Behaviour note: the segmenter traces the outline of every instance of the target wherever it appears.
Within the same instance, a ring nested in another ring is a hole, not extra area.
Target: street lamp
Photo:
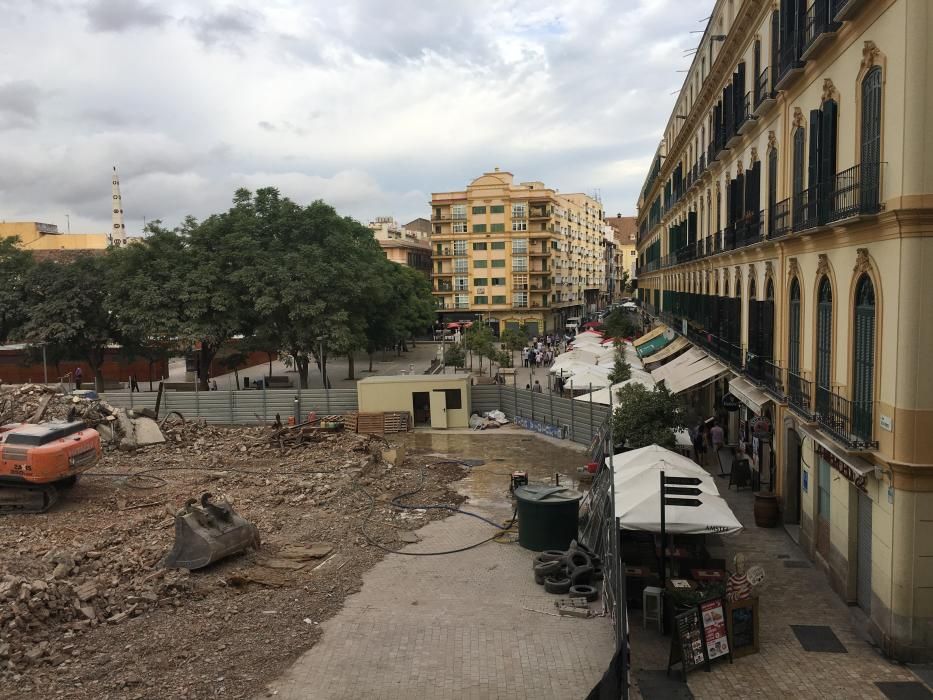
[[[322,381],[322,388],[327,389],[327,385],[324,367],[324,356],[323,349],[324,337],[322,336],[317,338],[319,345],[319,354],[318,358]]]

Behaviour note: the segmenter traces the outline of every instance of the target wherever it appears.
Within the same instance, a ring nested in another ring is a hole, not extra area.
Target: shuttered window
[[[862,83],[861,148],[861,205],[863,210],[876,209],[880,196],[881,127],[882,119],[882,69],[876,65],[867,73]]]
[[[790,291],[788,335],[789,339],[788,352],[788,370],[793,373],[799,375],[800,369],[800,348],[801,304],[800,285],[795,277],[791,283]]]
[[[854,329],[853,406],[853,433],[867,442],[871,441],[873,422],[873,401],[874,395],[873,386],[874,372],[876,307],[873,283],[868,275],[862,275],[857,284],[856,291],[854,315]]]
[[[793,192],[795,195],[801,192],[805,189],[804,177],[805,165],[806,133],[804,127],[798,127],[794,133],[794,153],[793,176]]]
[[[778,159],[777,148],[772,148],[768,156],[768,193],[767,198],[768,218],[768,236],[774,235],[775,223],[774,225],[775,209],[777,202]]]
[[[832,319],[833,303],[831,283],[828,278],[824,276],[819,284],[817,311],[816,375],[817,391],[817,411],[823,415],[828,414],[831,388],[832,334]]]

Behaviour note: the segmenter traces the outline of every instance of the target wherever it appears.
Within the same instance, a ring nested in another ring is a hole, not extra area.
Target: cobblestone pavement
[[[324,637],[271,687],[277,697],[297,700],[359,698],[370,700],[513,699],[525,698],[565,700],[584,698],[608,666],[613,646],[612,628],[608,618],[577,619],[556,617],[553,597],[535,584],[531,575],[532,553],[514,544],[489,543],[457,555],[424,557],[390,555],[365,575],[362,591],[348,600],[342,612],[324,624]],[[464,507],[500,521],[509,517],[512,508],[507,497],[508,473],[513,469],[527,469],[532,479],[543,480],[558,470],[571,474],[584,459],[580,452],[518,430],[504,430],[500,433],[415,433],[409,437],[411,447],[459,456],[485,459],[487,464],[464,481],[463,489],[471,497]],[[491,527],[477,520],[460,515],[434,522],[417,532],[423,539],[406,551],[435,551],[463,546],[490,537]]]
[[[749,490],[728,490],[726,479],[716,478],[721,492],[745,528],[741,533],[722,538],[723,547],[711,550],[712,556],[725,558],[730,564],[735,553],[744,552],[749,566],[757,564],[764,568],[766,578],[759,596],[760,626],[760,652],[734,661],[714,663],[711,674],[697,669],[688,676],[688,687],[696,699],[788,698],[886,698],[875,684],[879,682],[918,681],[908,668],[883,657],[878,650],[858,636],[852,617],[853,612],[831,589],[824,575],[811,564],[806,556],[782,528],[767,529],[755,526],[753,513],[754,497]],[[666,669],[670,640],[654,631],[643,631],[640,613],[635,610],[630,619],[634,673],[647,669]],[[847,649],[847,653],[806,652],[795,636],[790,625],[828,625]],[[804,562],[803,568],[788,567],[785,562]],[[648,700],[666,696],[654,694],[647,696]]]

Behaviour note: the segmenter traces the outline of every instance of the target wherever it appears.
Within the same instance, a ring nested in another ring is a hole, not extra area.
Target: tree
[[[629,338],[633,337],[638,333],[639,329],[637,321],[632,315],[621,309],[616,309],[609,314],[604,321],[604,330],[606,337],[615,338]]]
[[[686,427],[686,419],[685,410],[680,400],[662,385],[653,391],[640,384],[633,383],[618,389],[617,394],[619,406],[615,409],[612,419],[613,437],[615,444],[622,444],[632,449],[654,444],[669,448],[675,447],[675,431]]]
[[[96,390],[104,391],[102,369],[107,345],[123,341],[117,321],[111,310],[112,294],[120,293],[108,256],[83,255],[70,263],[41,262],[29,270],[24,283],[27,301],[25,312],[26,319],[19,328],[19,333],[26,342],[35,345],[52,345],[66,351],[72,358],[86,361],[94,374]]]
[[[4,342],[9,338],[12,331],[25,320],[26,298],[24,285],[28,274],[34,263],[32,254],[18,248],[19,237],[0,238],[0,342]]]
[[[479,370],[482,375],[483,370],[482,358],[490,356],[494,349],[493,345],[494,337],[491,330],[488,326],[480,324],[474,324],[463,334],[463,340],[464,348],[472,354],[476,354],[480,358]]]
[[[503,346],[508,352],[511,358],[514,358],[514,353],[523,349],[527,344],[528,338],[527,334],[522,333],[522,331],[511,328],[507,328],[501,333],[500,340]],[[509,366],[514,366],[514,362],[511,362]]]
[[[453,343],[447,347],[444,356],[444,365],[451,366],[457,368],[464,368],[466,359],[462,345],[458,343]]]
[[[608,377],[609,381],[613,384],[619,383],[627,380],[631,378],[631,368],[624,355],[623,345],[617,341],[615,352],[615,363],[611,372]]]

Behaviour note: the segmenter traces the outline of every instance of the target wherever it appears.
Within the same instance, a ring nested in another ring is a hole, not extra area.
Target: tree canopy
[[[669,448],[675,447],[675,431],[685,428],[686,415],[684,408],[678,397],[670,393],[663,385],[653,390],[637,383],[632,383],[617,390],[618,406],[613,413],[612,422],[614,444],[621,444],[632,449],[654,444]]]

